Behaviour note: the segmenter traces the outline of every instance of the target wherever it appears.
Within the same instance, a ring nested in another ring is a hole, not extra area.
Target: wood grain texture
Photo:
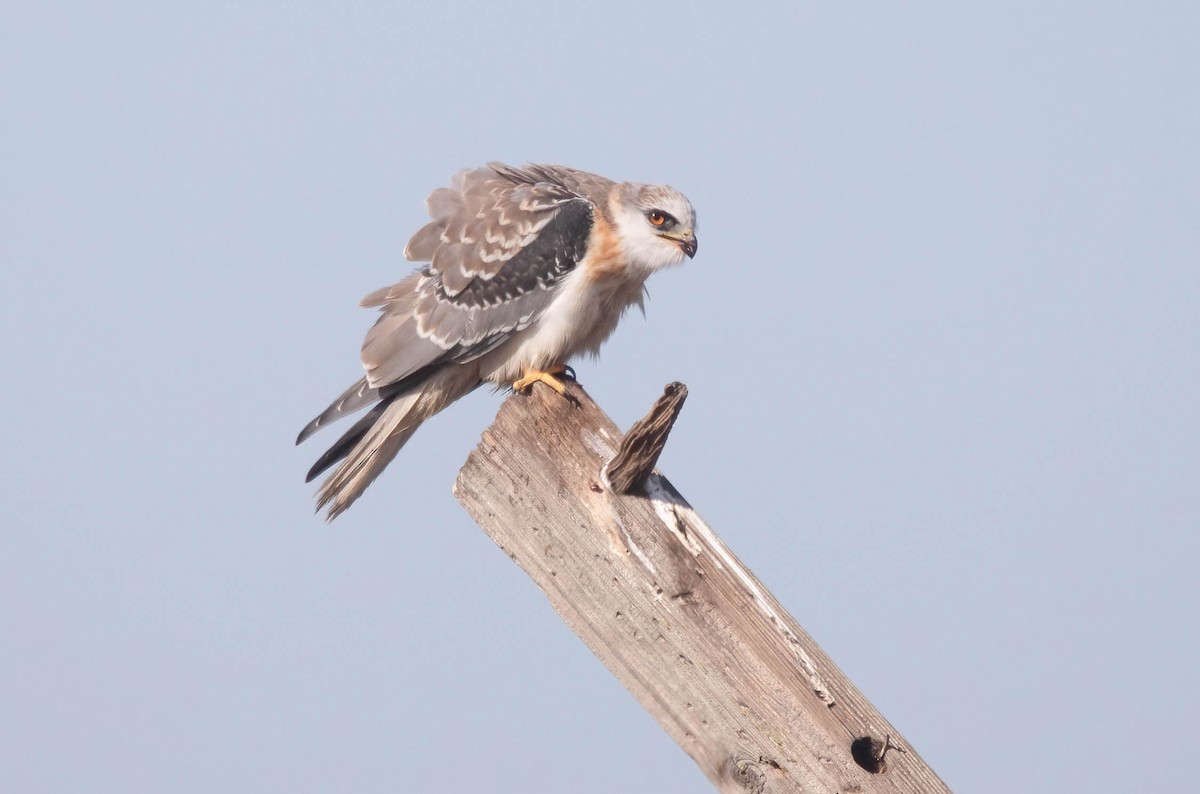
[[[676,419],[687,396],[687,388],[683,383],[674,382],[665,386],[664,393],[653,405],[647,415],[633,425],[623,437],[615,455],[604,467],[603,474],[607,485],[617,494],[628,494],[641,486],[654,469]]]
[[[661,475],[653,473],[635,495],[616,495],[605,486],[600,472],[618,448],[622,434],[578,385],[570,385],[579,407],[539,384],[528,394],[509,397],[460,472],[454,491],[458,499],[493,540],[533,578],[560,616],[693,759],[721,792],[945,792],[946,786]],[[882,747],[890,747],[884,760],[871,757]]]

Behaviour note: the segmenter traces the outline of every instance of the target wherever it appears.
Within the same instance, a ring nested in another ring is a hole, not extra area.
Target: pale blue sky
[[[669,380],[685,381],[691,394],[661,463],[668,477],[956,791],[1153,791],[1179,784],[1197,710],[1200,405],[1200,12],[1195,4],[1035,3],[869,5],[785,3],[463,3],[28,3],[8,5],[0,23],[0,434],[0,489],[6,508],[0,557],[0,790],[28,792],[395,791],[563,791],[705,791],[706,780],[554,615],[537,589],[472,523],[449,494],[454,477],[502,398],[480,391],[428,424],[359,504],[330,527],[316,517],[303,475],[327,438],[293,448],[295,432],[359,374],[356,349],[372,318],[357,299],[407,273],[402,244],[423,221],[423,197],[461,167],[493,160],[558,162],[620,178],[669,183],[689,194],[701,218],[698,258],[651,281],[647,317],[629,316],[597,364],[581,362],[578,377],[621,426],[639,417]]]

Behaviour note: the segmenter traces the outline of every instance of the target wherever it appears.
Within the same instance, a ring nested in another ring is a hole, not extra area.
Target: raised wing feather
[[[362,357],[369,386],[376,389],[409,377],[424,368],[438,364],[471,361],[531,324],[550,302],[555,288],[585,255],[595,208],[589,190],[585,191],[573,171],[552,166],[528,166],[520,168],[496,165],[457,174],[453,187],[434,190],[427,202],[432,220],[412,237],[404,253],[409,259],[429,261],[429,265],[394,286],[366,295],[361,305],[382,307],[382,314],[363,342]]]

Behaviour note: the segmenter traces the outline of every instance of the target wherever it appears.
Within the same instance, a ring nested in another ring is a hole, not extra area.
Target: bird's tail
[[[346,510],[365,490],[391,461],[424,421],[479,385],[479,379],[465,367],[450,366],[441,369],[412,388],[387,396],[357,422],[314,464],[307,477],[308,482],[336,463],[336,467],[319,488],[317,496],[317,511],[327,507],[327,520],[332,520]]]

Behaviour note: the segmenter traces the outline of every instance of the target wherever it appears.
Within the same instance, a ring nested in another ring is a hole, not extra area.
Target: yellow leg
[[[550,367],[545,371],[534,369],[527,369],[521,378],[514,382],[512,387],[515,392],[525,392],[536,382],[541,382],[549,386],[561,395],[565,395],[566,387],[558,377],[567,371],[567,367],[560,365]]]

